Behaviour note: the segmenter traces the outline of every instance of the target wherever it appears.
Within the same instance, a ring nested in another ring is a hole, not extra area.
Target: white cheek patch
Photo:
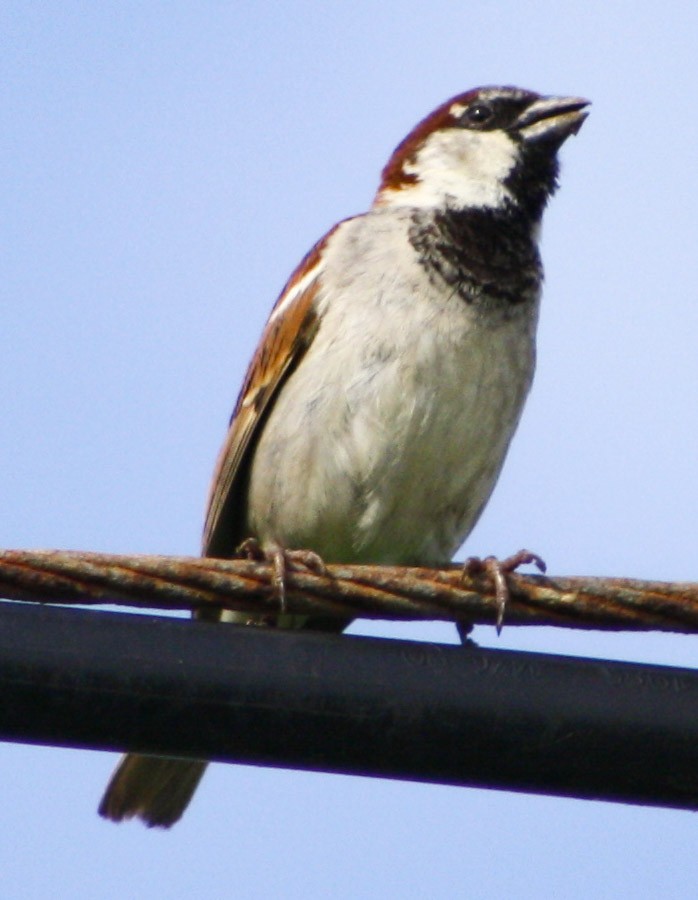
[[[433,133],[419,150],[415,158],[404,166],[405,174],[416,176],[417,182],[413,185],[406,186],[384,198],[390,204],[424,206],[446,205],[459,207],[498,208],[513,196],[504,183],[516,164],[518,151],[517,144],[503,131],[479,132],[454,128]]]

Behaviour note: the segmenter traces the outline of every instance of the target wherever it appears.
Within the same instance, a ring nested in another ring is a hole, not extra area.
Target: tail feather
[[[203,761],[128,754],[121,759],[108,785],[99,807],[99,815],[117,822],[137,816],[150,827],[169,827],[179,820],[189,803],[208,764]]]
[[[169,757],[148,756],[129,753],[122,758],[111,778],[98,809],[100,816],[116,822],[138,817],[149,827],[168,828],[178,821],[186,809],[204,773],[208,762],[201,760],[186,760]],[[289,615],[277,617],[275,627],[294,628],[341,632],[351,620]],[[212,611],[209,616],[203,614],[196,617],[221,619],[247,625],[268,625],[266,617],[241,613]]]

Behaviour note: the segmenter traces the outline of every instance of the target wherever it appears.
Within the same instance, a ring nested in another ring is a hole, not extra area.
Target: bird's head
[[[455,96],[440,106],[418,124],[398,146],[385,166],[375,202],[377,207],[398,206],[432,208],[505,210],[518,208],[539,220],[547,200],[556,188],[558,167],[557,152],[566,138],[578,131],[588,113],[589,101],[576,97],[545,96],[513,87],[483,87]]]

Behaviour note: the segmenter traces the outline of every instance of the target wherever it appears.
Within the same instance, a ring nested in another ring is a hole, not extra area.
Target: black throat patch
[[[533,301],[538,293],[543,275],[540,257],[528,218],[512,210],[484,210],[414,210],[409,231],[409,239],[433,283],[446,283],[468,304],[514,306]]]

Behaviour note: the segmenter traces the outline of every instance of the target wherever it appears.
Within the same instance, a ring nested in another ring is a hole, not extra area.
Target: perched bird
[[[441,565],[449,562],[476,522],[495,485],[532,380],[542,271],[538,242],[542,213],[557,185],[558,151],[567,137],[577,132],[587,115],[588,101],[574,97],[551,97],[512,87],[486,87],[460,94],[440,106],[415,127],[390,156],[370,211],[337,223],[302,260],[275,303],[245,378],[213,478],[203,541],[203,555],[229,558],[247,538],[281,570],[298,559],[312,565],[316,553],[325,562]],[[168,827],[182,816],[207,763],[128,754],[120,763],[101,802],[100,814],[116,821],[137,815],[149,825]],[[288,627],[332,627],[331,623],[301,617],[230,614],[232,621]]]

